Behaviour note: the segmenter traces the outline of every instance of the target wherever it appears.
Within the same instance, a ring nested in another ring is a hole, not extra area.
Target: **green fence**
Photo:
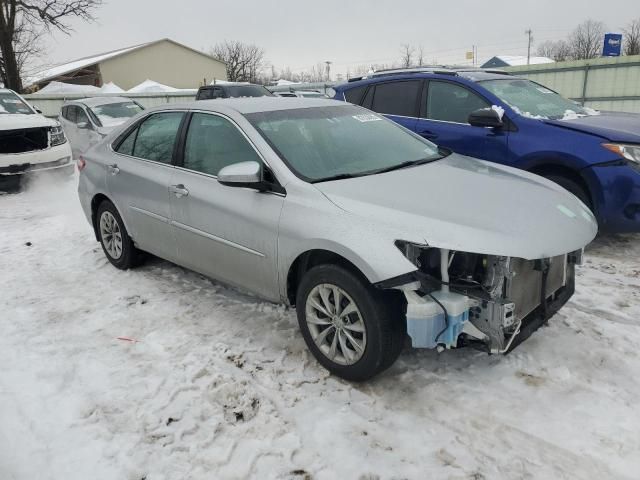
[[[525,77],[544,85],[586,106],[600,110],[622,111],[640,113],[640,55],[611,58],[602,58],[596,59],[504,68],[511,73]]]

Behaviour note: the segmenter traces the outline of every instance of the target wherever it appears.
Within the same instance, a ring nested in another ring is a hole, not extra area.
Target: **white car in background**
[[[57,121],[44,117],[23,98],[12,90],[6,89],[0,89],[0,180],[13,182],[20,179],[22,174],[30,172],[63,169],[72,173],[74,166],[70,148],[60,125]]]
[[[92,97],[68,102],[63,105],[59,116],[59,120],[70,142],[74,159],[78,157],[103,138],[115,128],[145,109],[136,102],[128,98],[122,97]]]

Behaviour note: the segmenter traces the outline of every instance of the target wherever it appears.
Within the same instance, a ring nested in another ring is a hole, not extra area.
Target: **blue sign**
[[[605,35],[603,52],[603,56],[608,57],[615,57],[621,55],[622,39],[622,34],[617,34],[609,33]]]

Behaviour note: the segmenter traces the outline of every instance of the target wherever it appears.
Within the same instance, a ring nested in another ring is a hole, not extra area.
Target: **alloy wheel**
[[[108,211],[104,211],[101,216],[99,224],[100,228],[100,235],[104,246],[109,256],[115,260],[119,259],[121,257],[123,249],[123,241],[121,229],[116,219],[112,213]]]
[[[324,283],[314,287],[307,297],[305,309],[307,326],[316,345],[327,358],[340,365],[353,365],[363,356],[366,346],[366,327],[359,309],[354,301],[345,290],[335,285]]]

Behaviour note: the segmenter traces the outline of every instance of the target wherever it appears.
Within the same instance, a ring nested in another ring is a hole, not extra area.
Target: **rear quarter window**
[[[360,105],[367,88],[366,84],[365,86],[357,87],[347,90],[343,93],[347,102],[357,105]]]

